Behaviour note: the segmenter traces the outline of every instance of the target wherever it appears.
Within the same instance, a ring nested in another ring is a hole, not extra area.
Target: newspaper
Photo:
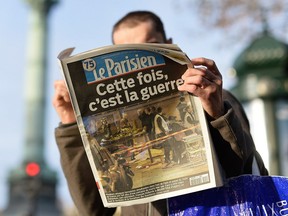
[[[59,54],[58,58],[70,95],[85,150],[96,181],[104,206],[108,207],[123,206],[144,203],[216,187],[222,185],[222,180],[219,170],[219,166],[208,131],[203,109],[199,99],[185,92],[179,92],[176,87],[184,83],[181,77],[188,67],[192,67],[191,62],[185,53],[176,44],[126,44],[108,46],[73,55],[73,48],[66,49]]]

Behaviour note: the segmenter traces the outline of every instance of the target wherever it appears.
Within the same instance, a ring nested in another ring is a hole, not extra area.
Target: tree
[[[285,40],[287,38],[288,28],[288,1],[286,0],[235,0],[186,0],[185,4],[187,9],[196,12],[202,25],[204,25],[206,29],[208,28],[218,30],[225,31],[225,35],[237,40],[250,38],[266,30],[267,30],[274,35]],[[174,3],[179,7],[181,3],[183,6],[183,1],[180,3]]]

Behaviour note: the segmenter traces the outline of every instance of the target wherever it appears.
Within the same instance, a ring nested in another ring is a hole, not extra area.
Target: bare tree
[[[197,16],[202,25],[204,25],[206,29],[209,28],[215,30],[225,31],[227,37],[238,40],[250,38],[266,30],[280,38],[286,40],[288,31],[288,0],[187,0],[183,1],[178,1],[174,4],[180,8],[185,5],[185,10],[189,10],[193,13],[197,13]]]

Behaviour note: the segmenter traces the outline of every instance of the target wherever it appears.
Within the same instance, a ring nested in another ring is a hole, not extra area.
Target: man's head
[[[135,11],[127,14],[116,23],[113,28],[112,34],[112,38],[113,44],[137,43],[172,43],[172,39],[167,39],[166,36],[163,24],[160,18],[155,14],[151,12],[147,11]]]

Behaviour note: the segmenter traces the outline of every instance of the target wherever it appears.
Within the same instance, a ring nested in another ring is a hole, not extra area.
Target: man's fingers
[[[196,67],[199,66],[204,66],[214,74],[221,77],[222,79],[222,76],[220,72],[217,67],[216,63],[213,60],[201,57],[199,58],[195,58],[191,60],[192,64],[196,66]]]
[[[178,86],[178,90],[181,91],[186,91],[188,92],[196,95],[196,91],[198,87],[197,86],[192,84],[189,85],[185,84],[180,85],[182,86]]]
[[[206,86],[212,83],[214,83],[218,85],[222,85],[222,76],[220,75],[216,75],[209,69],[205,67],[201,66],[201,67],[194,68],[190,68],[186,70],[186,71],[182,76],[182,78],[186,83],[198,85],[199,87],[204,86]]]
[[[60,80],[61,81],[55,81],[54,84],[55,92],[54,96],[54,100],[64,100],[66,102],[70,102],[70,99],[68,91],[66,87],[65,82]]]
[[[216,84],[218,85],[222,85],[222,76],[218,76],[213,73],[213,72],[208,69],[206,69],[205,74],[205,76],[204,77],[211,82]]]

